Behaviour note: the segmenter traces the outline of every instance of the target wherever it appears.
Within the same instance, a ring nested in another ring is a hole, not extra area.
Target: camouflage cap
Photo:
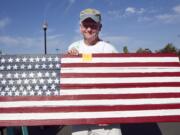
[[[84,21],[85,19],[90,18],[96,22],[98,23],[101,22],[101,14],[98,10],[89,8],[87,9],[86,9],[80,12],[80,22]]]

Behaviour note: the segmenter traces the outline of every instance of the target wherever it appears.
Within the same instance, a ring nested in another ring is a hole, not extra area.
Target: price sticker
[[[92,61],[92,54],[82,54],[82,58],[84,62],[88,62]]]

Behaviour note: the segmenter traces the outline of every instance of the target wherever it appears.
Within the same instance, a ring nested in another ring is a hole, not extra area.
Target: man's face
[[[101,28],[101,24],[100,23],[96,23],[96,22],[89,18],[87,19],[82,22],[81,22],[80,26],[80,30],[85,39],[88,40],[92,41],[97,39],[99,32]]]

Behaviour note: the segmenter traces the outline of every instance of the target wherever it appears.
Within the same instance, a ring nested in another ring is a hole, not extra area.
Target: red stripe
[[[92,100],[99,99],[97,100],[106,99],[130,99],[147,98],[178,98],[180,97],[180,93],[149,93],[145,94],[104,94],[98,95],[100,94],[96,94],[90,95],[92,94],[86,95],[71,95],[53,96],[49,96],[47,99],[46,96],[34,96],[20,97],[22,96],[16,97],[0,97],[0,102],[21,101],[50,101],[67,100]],[[103,90],[104,92],[104,89]]]
[[[110,63],[63,63],[61,64],[61,68],[77,67],[143,67],[141,66],[146,67],[155,67],[153,66],[160,67],[164,66],[171,67],[180,67],[180,63],[174,62],[150,62],[134,63],[135,62],[127,63],[111,63],[111,60]]]
[[[60,78],[81,78],[79,77],[85,78],[104,77],[102,78],[111,77],[175,77],[180,76],[180,72],[163,72],[161,73],[62,73],[60,74]]]
[[[144,117],[137,117],[119,118],[107,118],[85,119],[65,119],[47,120],[8,120],[4,121],[0,120],[0,126],[27,126],[44,125],[69,125],[86,124],[104,124],[121,123],[137,123],[154,122],[179,122],[180,118],[180,116],[178,115],[176,116],[162,116]]]
[[[137,89],[137,87],[141,88],[146,87],[178,87],[180,86],[180,82],[164,82],[160,83],[122,83],[106,84],[108,83],[104,84],[105,83],[101,84],[62,84],[60,85],[60,89],[64,89],[62,90],[69,89],[85,89],[100,88],[100,89],[105,88],[132,88],[136,87]]]
[[[61,107],[24,107],[6,108],[1,108],[0,106],[0,114],[3,113],[43,113],[64,112],[93,112],[110,111],[120,111],[137,110],[151,110],[168,109],[180,109],[180,104],[150,104],[148,105],[128,105],[104,106],[81,106]]]
[[[103,53],[99,54],[92,54],[93,57],[179,57],[175,54],[171,53],[146,53],[148,54],[144,53],[126,53],[128,54],[122,53]],[[82,57],[82,54],[77,55],[79,56],[65,54],[59,57],[64,58],[73,58]]]

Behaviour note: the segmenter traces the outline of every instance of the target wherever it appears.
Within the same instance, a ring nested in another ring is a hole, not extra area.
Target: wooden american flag
[[[29,94],[25,95],[21,94],[18,95],[14,94],[10,95],[2,93],[2,90],[6,88],[3,81],[5,78],[1,77],[0,115],[0,126],[29,125],[62,125],[85,124],[99,124],[124,123],[155,122],[180,121],[180,67],[179,58],[173,54],[92,54],[94,55],[86,54],[87,55],[71,56],[66,55],[60,56],[59,65],[59,90],[53,89],[50,82],[48,82],[48,77],[50,77],[54,70],[58,70],[51,68],[45,69],[44,76],[49,72],[50,76],[46,76],[47,80],[43,80],[51,86],[47,86],[48,89],[44,89],[44,85],[39,87],[45,90],[41,92],[45,95],[38,94],[39,90],[32,92],[27,90]],[[40,79],[44,78],[42,72],[42,76],[36,76],[37,82],[40,83]],[[48,65],[49,56],[43,56],[47,60],[43,64]],[[33,85],[32,79],[28,82]],[[35,90],[35,85],[30,87]],[[38,63],[35,57],[34,61]],[[26,71],[30,75],[30,71]]]

